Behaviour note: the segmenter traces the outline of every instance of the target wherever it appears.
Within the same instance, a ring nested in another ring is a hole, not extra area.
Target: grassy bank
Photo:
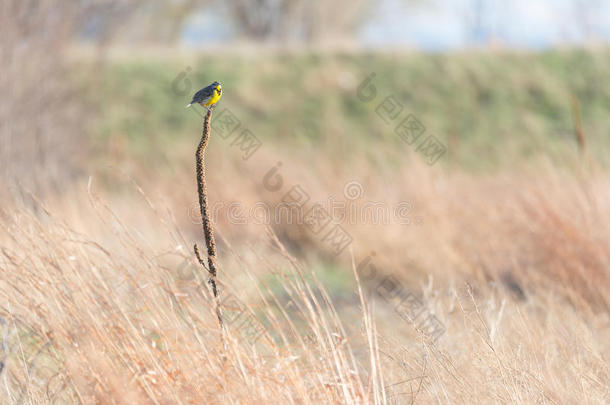
[[[401,160],[409,147],[394,132],[396,125],[409,114],[413,114],[425,128],[447,146],[449,159],[444,160],[467,168],[484,170],[508,164],[516,158],[547,154],[558,160],[572,155],[576,148],[572,99],[577,101],[589,149],[597,159],[604,161],[610,124],[604,115],[610,107],[610,51],[569,50],[530,54],[465,53],[448,55],[404,54],[318,55],[314,54],[241,56],[204,54],[181,60],[157,58],[145,59],[136,57],[111,60],[94,97],[104,100],[101,110],[101,124],[95,133],[96,139],[104,143],[113,138],[127,138],[130,151],[147,154],[156,149],[161,150],[197,132],[200,120],[184,112],[184,106],[196,90],[214,80],[221,81],[226,91],[220,109],[229,108],[261,141],[289,145],[293,147],[315,145],[318,150],[330,153],[347,152],[345,157],[374,148],[385,151],[388,160]],[[402,105],[402,112],[395,121],[385,122],[377,112],[378,107],[389,95]],[[369,100],[359,96],[358,87],[371,74],[375,75],[371,83],[376,88],[376,96]]]

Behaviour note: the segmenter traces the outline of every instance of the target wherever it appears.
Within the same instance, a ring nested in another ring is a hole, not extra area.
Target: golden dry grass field
[[[610,397],[610,174],[607,167],[610,96],[609,52],[605,49],[551,51],[538,53],[470,52],[442,55],[407,52],[343,53],[266,51],[262,54],[144,52],[111,51],[102,55],[68,46],[66,62],[41,72],[27,67],[45,53],[11,59],[0,85],[12,98],[2,100],[0,204],[0,404],[369,404],[456,403],[607,404]],[[207,154],[207,189],[218,248],[220,305],[225,326],[219,327],[205,269],[196,262],[192,243],[204,246],[195,175],[195,151],[201,135],[202,111],[184,109],[194,91],[214,80],[222,81],[224,94],[215,111]]]

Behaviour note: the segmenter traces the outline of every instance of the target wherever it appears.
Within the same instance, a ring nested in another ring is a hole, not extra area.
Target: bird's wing
[[[213,91],[214,89],[210,86],[208,86],[198,91],[193,97],[191,104],[194,103],[204,103],[209,100],[212,95],[213,95]]]

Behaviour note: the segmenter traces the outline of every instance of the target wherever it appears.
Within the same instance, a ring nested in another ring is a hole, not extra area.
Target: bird
[[[191,101],[186,107],[187,108],[196,103],[208,108],[213,105],[217,103],[221,97],[222,93],[222,89],[221,85],[217,80],[208,86],[196,92]]]

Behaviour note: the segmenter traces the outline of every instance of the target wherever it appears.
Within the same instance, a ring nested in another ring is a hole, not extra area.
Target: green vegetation
[[[512,161],[515,156],[532,156],[541,151],[555,157],[573,154],[576,148],[571,112],[571,96],[577,97],[582,114],[583,126],[591,152],[601,159],[610,124],[605,116],[610,109],[610,51],[569,50],[530,54],[465,53],[450,55],[404,54],[347,54],[330,56],[313,54],[278,54],[257,56],[201,55],[197,61],[185,62],[133,59],[112,62],[102,82],[102,126],[96,136],[99,142],[114,136],[127,137],[132,152],[150,153],[150,147],[164,149],[168,142],[187,136],[189,140],[199,129],[202,121],[191,112],[185,113],[184,107],[195,91],[214,80],[221,81],[226,92],[219,109],[229,108],[259,139],[300,146],[320,142],[323,151],[363,152],[375,145],[376,150],[388,149],[388,161],[401,156],[411,147],[403,143],[392,130],[408,112],[414,114],[432,134],[449,146],[451,159],[444,159],[473,169],[493,167]],[[393,124],[387,124],[376,115],[375,108],[390,94],[404,105],[404,111]],[[356,87],[373,71],[377,97],[368,103],[356,97]]]

